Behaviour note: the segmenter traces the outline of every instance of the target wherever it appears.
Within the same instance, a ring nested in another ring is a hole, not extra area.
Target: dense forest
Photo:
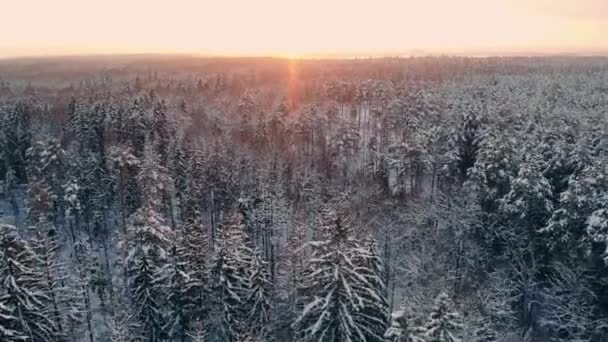
[[[204,58],[141,55],[129,56],[0,60],[0,341],[123,342],[239,342],[286,341],[317,342],[385,342],[608,341],[608,59],[571,57],[505,58],[428,57],[337,60],[299,60],[260,58]]]

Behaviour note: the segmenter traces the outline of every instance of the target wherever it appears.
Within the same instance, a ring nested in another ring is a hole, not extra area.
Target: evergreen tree
[[[112,330],[110,338],[111,342],[130,342],[136,340],[130,336],[129,327],[129,320],[125,310],[120,310],[116,309],[112,321]]]
[[[208,327],[209,325],[209,337],[210,341],[225,342],[235,342],[240,330],[240,315],[242,300],[240,295],[242,283],[244,283],[244,279],[238,277],[238,269],[230,262],[226,248],[221,248],[213,259],[210,271],[210,283],[209,306],[210,304]]]
[[[140,202],[139,197],[139,191],[136,180],[137,172],[140,162],[138,158],[134,156],[130,147],[126,146],[115,146],[110,151],[110,158],[113,175],[113,188],[117,194],[118,202],[120,213],[123,234],[126,234],[127,219],[138,206]]]
[[[318,231],[315,239],[311,244],[312,253],[304,280],[304,286],[302,290],[306,303],[299,318],[294,323],[297,331],[299,341],[367,341],[367,335],[382,340],[383,331],[380,336],[376,336],[376,325],[387,317],[375,317],[372,309],[382,305],[383,300],[379,296],[366,275],[374,274],[368,266],[358,266],[354,261],[362,257],[363,251],[356,240],[352,238],[348,222],[333,210],[327,208],[323,210]]]
[[[244,319],[246,312],[245,307],[247,290],[249,287],[250,269],[252,253],[249,244],[249,240],[245,235],[242,214],[237,210],[233,209],[229,215],[224,225],[216,246],[216,251],[210,270],[210,287],[209,298],[210,302],[209,319],[209,337],[211,341],[230,342],[236,341],[243,331]]]
[[[56,139],[47,139],[34,142],[31,148],[29,148],[26,154],[28,158],[28,172],[32,189],[38,188],[40,189],[44,188],[47,193],[48,208],[46,214],[51,218],[55,218],[61,211],[60,205],[63,197],[63,176],[65,172],[63,164],[64,164],[65,152],[59,143]],[[37,215],[33,215],[34,222],[38,219]]]
[[[32,242],[33,249],[37,254],[40,264],[41,269],[44,270],[44,278],[43,288],[45,295],[49,298],[48,315],[55,322],[57,329],[56,337],[58,341],[67,340],[73,340],[77,338],[80,332],[83,312],[83,301],[78,288],[78,283],[74,277],[73,270],[68,268],[60,256],[61,250],[58,240],[57,232],[53,226],[41,218],[36,227],[35,237]]]
[[[154,139],[158,154],[162,165],[167,166],[168,158],[169,136],[170,133],[167,121],[167,103],[163,100],[154,104],[153,112],[152,125],[151,129],[154,136]]]
[[[603,251],[603,255],[605,263],[608,264],[608,208],[601,208],[594,211],[589,217],[587,221],[587,233],[591,241],[601,244],[606,249]],[[605,195],[604,203],[608,203],[608,195]]]
[[[398,310],[391,315],[391,323],[384,336],[390,342],[425,342],[424,334],[425,330],[423,326],[416,326],[410,323],[408,316],[404,310]]]
[[[511,183],[511,189],[501,201],[499,209],[504,216],[504,224],[508,226],[501,232],[506,242],[512,248],[508,252],[516,256],[522,256],[528,265],[537,264],[540,278],[547,276],[550,254],[549,248],[546,243],[543,230],[554,209],[552,187],[548,180],[543,176],[540,161],[532,156],[529,160],[522,164],[517,177]]]
[[[251,275],[249,281],[248,295],[246,299],[246,306],[248,310],[247,315],[247,324],[250,334],[256,338],[255,340],[262,339],[265,337],[271,319],[272,301],[272,285],[270,281],[270,275],[267,268],[267,263],[262,260],[258,252],[255,254],[250,267]]]
[[[597,165],[593,165],[584,169],[580,174],[570,177],[567,189],[560,194],[559,202],[556,207],[546,225],[541,231],[550,237],[547,242],[555,254],[561,253],[571,255],[574,251],[578,252],[579,256],[583,256],[586,251],[585,247],[587,238],[586,223],[594,211],[600,208],[605,201],[602,197],[608,190],[608,175],[602,171],[603,166]]]
[[[21,341],[27,341],[29,338],[22,332],[15,330],[19,323],[18,317],[14,316],[14,309],[10,308],[2,303],[0,303],[0,338],[4,341],[8,342]]]
[[[93,287],[95,274],[97,273],[95,269],[96,268],[95,255],[91,249],[91,245],[89,242],[82,239],[77,239],[74,243],[73,247],[72,260],[74,266],[76,278],[74,291],[78,293],[83,302],[84,319],[86,323],[86,331],[88,335],[88,341],[93,342],[95,339],[95,334],[93,326],[92,292],[94,291]]]
[[[161,298],[159,278],[159,271],[153,263],[153,258],[142,248],[131,255],[130,271],[131,275],[130,280],[131,296],[138,320],[135,326],[136,331],[133,334],[143,341],[154,342],[161,341],[163,337],[163,327],[164,325]]]
[[[425,334],[427,342],[459,342],[462,329],[459,317],[456,312],[452,311],[448,295],[444,293],[440,293],[436,299],[427,324]]]
[[[202,150],[197,149],[189,154],[186,167],[186,169],[182,171],[184,172],[183,178],[177,180],[182,183],[183,190],[180,194],[180,201],[182,218],[185,222],[197,219],[196,215],[200,215],[207,196],[207,188],[205,185],[205,156]]]
[[[0,228],[0,277],[2,284],[0,291],[0,303],[6,311],[5,315],[8,319],[1,321],[4,330],[16,332],[20,336],[25,335],[28,341],[39,342],[51,342],[57,340],[57,331],[56,322],[49,315],[48,308],[51,302],[44,290],[45,279],[44,270],[40,268],[42,264],[27,242],[18,237],[15,227],[3,224]]]
[[[134,314],[138,319],[137,326],[138,336],[146,341],[155,342],[163,339],[163,313],[162,292],[164,279],[163,268],[166,264],[167,254],[173,234],[171,230],[165,223],[164,219],[160,213],[162,206],[161,200],[165,189],[171,183],[163,167],[158,164],[153,151],[148,148],[138,179],[143,197],[143,206],[134,214],[133,223],[129,230],[129,253],[127,259],[127,264],[129,276],[129,286],[134,309]]]
[[[10,111],[3,116],[1,124],[2,136],[2,141],[4,149],[3,156],[6,163],[6,170],[14,170],[17,179],[19,183],[24,183],[28,180],[27,173],[27,152],[31,145],[32,135],[31,128],[32,120],[31,116],[34,108],[29,102],[19,101],[14,107],[12,111]]]
[[[167,302],[170,306],[170,310],[166,317],[166,325],[165,330],[170,338],[182,342],[188,341],[193,331],[193,324],[196,318],[197,306],[201,304],[198,300],[200,294],[196,292],[203,290],[199,283],[188,272],[186,255],[184,246],[181,244],[173,246],[170,257],[171,263],[167,276]]]
[[[207,318],[208,300],[209,270],[209,258],[210,254],[207,227],[203,225],[200,219],[200,215],[195,215],[199,218],[190,221],[185,224],[183,234],[182,232],[180,242],[185,264],[185,272],[190,278],[189,286],[192,293],[197,297],[192,299],[195,302],[193,315],[193,319],[196,323],[205,322]]]
[[[387,290],[383,280],[384,269],[381,258],[376,251],[376,242],[371,238],[366,242],[366,246],[362,246],[353,257],[353,261],[357,268],[357,271],[364,277],[369,286],[362,287],[359,294],[363,301],[363,306],[355,314],[355,319],[363,328],[364,333],[368,342],[377,341],[384,342],[384,335],[388,327],[388,309]]]
[[[451,133],[450,145],[451,149],[448,152],[448,160],[450,161],[447,165],[451,176],[462,185],[468,178],[469,169],[474,166],[478,156],[479,150],[483,141],[482,123],[481,119],[470,104],[462,105],[466,108],[461,108],[465,113],[461,115],[460,120],[452,130]]]

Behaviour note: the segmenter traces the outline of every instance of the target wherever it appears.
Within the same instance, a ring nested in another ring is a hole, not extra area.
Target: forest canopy
[[[134,55],[130,56],[41,58],[0,60],[0,282],[0,341],[198,342],[295,341],[309,342],[606,341],[608,330],[608,59],[587,57],[487,58],[439,57],[321,60]]]

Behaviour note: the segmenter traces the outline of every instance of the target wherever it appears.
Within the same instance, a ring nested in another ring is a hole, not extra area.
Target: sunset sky
[[[0,56],[117,53],[183,53],[227,55],[321,56],[334,55],[389,55],[419,53],[499,54],[557,52],[604,53],[608,50],[608,0],[343,0],[171,0],[0,0],[3,15],[0,21]]]

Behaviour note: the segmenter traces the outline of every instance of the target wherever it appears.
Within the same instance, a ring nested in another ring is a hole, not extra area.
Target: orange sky
[[[291,56],[326,55],[391,55],[415,51],[426,53],[478,53],[507,54],[521,52],[573,52],[592,53],[608,51],[608,0],[216,0],[0,0],[3,15],[0,21],[0,56],[33,55],[119,53],[195,53],[225,55],[268,55]]]

